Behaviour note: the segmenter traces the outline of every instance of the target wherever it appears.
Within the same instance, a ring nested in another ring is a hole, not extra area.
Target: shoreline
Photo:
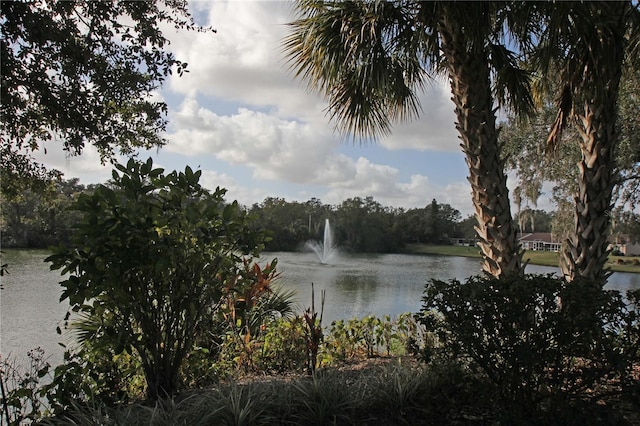
[[[443,245],[413,244],[408,244],[402,253],[411,254],[416,254],[437,255],[481,258],[480,250],[476,247],[465,246]],[[640,256],[614,256],[610,255],[606,266],[614,272],[636,273],[640,274]],[[548,252],[525,250],[523,258],[528,264],[555,267],[559,266],[558,252]]]

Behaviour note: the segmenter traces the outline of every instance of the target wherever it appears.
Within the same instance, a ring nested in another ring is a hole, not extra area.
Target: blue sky
[[[154,157],[154,163],[169,170],[182,169],[187,165],[203,171],[202,182],[211,189],[220,186],[228,189],[226,198],[247,205],[262,201],[267,197],[280,197],[290,201],[305,201],[315,197],[328,204],[338,204],[348,198],[371,196],[383,205],[409,208],[426,206],[434,199],[457,208],[464,217],[472,213],[470,189],[466,179],[467,170],[454,124],[455,119],[447,81],[432,82],[421,96],[423,112],[416,121],[395,126],[390,136],[368,144],[351,143],[335,133],[324,111],[327,103],[292,75],[281,52],[281,42],[287,31],[286,23],[292,20],[291,3],[286,1],[201,1],[189,3],[199,23],[216,29],[217,33],[177,32],[168,26],[164,33],[172,41],[169,47],[178,59],[188,63],[189,73],[171,76],[155,96],[164,99],[169,106],[167,137],[169,143],[162,149],[139,153],[141,158]],[[110,176],[110,167],[101,165],[97,154],[89,147],[80,157],[66,158],[64,154],[48,147],[48,154],[37,158],[64,172],[66,178],[77,177],[84,183],[105,182]]]

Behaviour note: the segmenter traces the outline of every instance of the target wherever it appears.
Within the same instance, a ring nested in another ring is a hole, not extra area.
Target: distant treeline
[[[288,202],[280,198],[266,198],[263,203],[253,205],[249,210],[254,216],[258,227],[266,229],[272,233],[272,239],[265,248],[270,251],[283,250],[294,250],[310,239],[323,240],[325,220],[329,219],[336,244],[346,251],[363,252],[396,252],[401,250],[406,243],[421,243],[448,244],[451,238],[474,238],[473,223],[470,219],[463,221],[459,211],[447,204],[438,203],[435,199],[424,208],[408,209],[385,207],[371,197],[354,197],[346,200],[338,205],[327,205],[314,198],[306,202]]]
[[[449,244],[452,239],[475,239],[475,219],[471,216],[462,220],[460,212],[452,206],[433,200],[424,207],[408,209],[383,206],[371,197],[348,199],[338,205],[328,205],[315,198],[305,202],[289,202],[284,199],[268,197],[262,202],[245,208],[251,216],[256,228],[268,230],[271,237],[264,249],[271,251],[287,251],[300,249],[307,240],[323,240],[325,220],[329,219],[334,235],[334,240],[344,251],[363,252],[399,252],[408,243]],[[47,188],[34,191],[27,189],[9,199],[3,196],[0,228],[3,247],[44,248],[61,243],[69,244],[71,232],[78,220],[78,213],[68,208],[80,192],[95,190],[95,185],[84,186],[76,179],[52,181]],[[549,231],[550,215],[536,210],[536,231]]]

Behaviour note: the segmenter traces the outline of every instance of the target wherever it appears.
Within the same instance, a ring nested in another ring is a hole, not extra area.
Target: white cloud
[[[384,205],[396,207],[413,208],[420,208],[426,206],[434,197],[440,203],[449,204],[461,211],[464,216],[472,213],[468,184],[464,182],[456,182],[443,186],[432,184],[427,176],[417,174],[412,175],[409,182],[400,182],[398,170],[388,166],[370,163],[367,159],[361,157],[357,160],[355,169],[356,173],[350,181],[333,184],[322,198],[322,200],[331,204],[338,204],[348,198],[372,196],[375,200]]]
[[[333,151],[339,143],[328,131],[295,121],[281,119],[275,116],[242,108],[232,115],[221,115],[201,106],[194,99],[184,101],[179,110],[171,114],[172,130],[168,135],[169,143],[164,149],[188,156],[209,155],[230,164],[247,166],[252,169],[255,178],[267,180],[284,180],[289,182],[322,184],[332,180],[343,178],[349,170],[342,170],[346,160],[336,155]]]
[[[451,95],[449,86],[442,81],[434,81],[427,85],[426,90],[419,96],[422,108],[418,117],[411,121],[395,125],[390,136],[381,140],[381,144],[389,149],[414,149],[420,151],[430,150],[434,151],[455,152],[460,152],[460,143],[455,125],[456,120],[453,103],[450,99]]]
[[[305,82],[295,78],[288,68],[281,45],[287,33],[287,23],[292,20],[291,2],[269,2],[243,1],[239,2],[213,2],[209,4],[208,23],[216,29],[216,33],[179,32],[172,37],[171,48],[177,57],[189,63],[190,72],[182,77],[172,76],[169,81],[171,89],[188,97],[210,96],[247,107],[265,109],[282,118],[295,118],[300,121],[333,128],[325,113],[327,104],[320,96],[307,90]],[[392,136],[380,139],[380,143],[388,149],[400,149],[407,148],[421,150],[454,151],[459,150],[455,121],[448,82],[442,79],[427,82],[424,93],[420,94],[422,111],[416,120],[405,123],[395,123]],[[203,7],[198,2],[198,10]]]
[[[55,138],[51,142],[43,144],[40,150],[32,153],[33,158],[38,162],[46,164],[48,168],[55,169],[63,172],[65,179],[76,177],[80,178],[83,184],[96,183],[102,183],[111,178],[111,173],[112,167],[110,163],[102,164],[99,153],[93,145],[86,145],[83,150],[82,154],[78,156],[72,156],[67,152],[63,150],[63,142]]]
[[[242,205],[250,206],[254,203],[267,197],[268,193],[262,189],[256,188],[248,188],[238,183],[232,176],[222,173],[214,172],[216,171],[203,170],[202,176],[200,182],[204,187],[212,191],[213,191],[218,187],[226,189],[225,200],[229,202],[236,200]]]
[[[281,42],[286,33],[287,24],[291,19],[291,2],[209,2],[208,24],[215,28],[216,33],[179,32],[172,35],[171,49],[178,58],[188,63],[190,72],[181,77],[171,76],[169,86],[173,91],[191,97],[199,95],[211,96],[247,105],[273,108],[281,116],[302,116],[315,117],[322,116],[323,102],[316,96],[307,92],[300,84],[295,83],[282,55]]]
[[[448,203],[456,207],[469,204],[469,192],[467,183],[460,182],[447,187],[432,185],[427,177],[419,174],[412,176],[410,182],[401,182],[399,170],[388,165],[375,163],[364,157],[353,159],[336,151],[339,142],[327,129],[279,118],[273,115],[242,108],[232,115],[220,115],[199,105],[196,100],[190,99],[184,102],[177,111],[172,112],[172,132],[168,134],[169,143],[164,149],[173,152],[200,158],[208,156],[248,169],[256,182],[280,182],[298,186],[312,185],[327,188],[324,194],[312,194],[330,204],[342,203],[346,198],[371,196],[383,204],[406,207],[423,207],[434,198],[443,203]],[[230,194],[244,203],[259,201],[268,195],[259,189],[259,185],[248,191],[236,182],[222,179],[222,184],[230,190]],[[260,198],[249,201],[241,194],[264,195]],[[302,198],[308,193],[302,188],[297,195]],[[293,200],[290,193],[286,198]]]

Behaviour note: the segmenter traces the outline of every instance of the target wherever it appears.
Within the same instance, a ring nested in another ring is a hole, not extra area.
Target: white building
[[[561,243],[554,240],[551,233],[544,233],[541,232],[537,233],[520,234],[519,241],[523,249],[528,250],[541,251],[545,251],[558,252],[561,247]]]

